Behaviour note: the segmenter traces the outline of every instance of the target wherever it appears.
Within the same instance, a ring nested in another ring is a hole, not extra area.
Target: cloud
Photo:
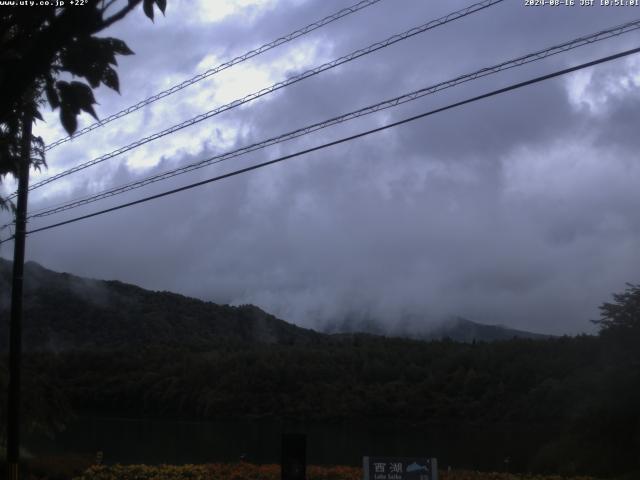
[[[598,316],[597,306],[628,281],[637,281],[640,222],[637,218],[639,170],[637,164],[640,77],[637,60],[631,58],[462,107],[414,123],[207,186],[29,237],[28,257],[52,268],[97,278],[116,278],[154,289],[171,290],[222,303],[254,303],[287,320],[312,328],[361,312],[392,325],[405,315],[427,324],[449,314],[541,332],[572,333],[591,330],[588,320]],[[250,143],[625,21],[627,10],[615,8],[526,9],[518,1],[505,3],[317,76],[151,144],[32,195],[32,208],[87,194]],[[467,2],[383,2],[181,92],[51,152],[49,172],[56,172],[296,73],[461,7]],[[122,95],[99,91],[100,115],[107,115],[209,67],[344,7],[344,2],[236,2],[206,17],[204,0],[187,13],[179,1],[154,25],[133,14],[109,33],[124,38],[138,55],[121,61]],[[621,50],[639,34],[632,34],[448,90],[392,110],[323,131],[59,216],[55,221],[161,191],[332,140],[535,76]],[[47,115],[46,140],[61,133],[54,115]]]

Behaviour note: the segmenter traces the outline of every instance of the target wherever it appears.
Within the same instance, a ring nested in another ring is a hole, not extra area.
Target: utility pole
[[[7,460],[9,471],[9,480],[19,480],[20,442],[20,408],[22,319],[23,281],[25,248],[26,226],[29,174],[31,159],[32,115],[24,112],[22,130],[21,156],[18,171],[18,189],[14,244],[10,329],[9,372],[7,423]]]

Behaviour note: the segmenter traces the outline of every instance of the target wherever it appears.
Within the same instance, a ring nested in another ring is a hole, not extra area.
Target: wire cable
[[[143,203],[224,179],[235,176],[294,158],[376,133],[430,116],[442,112],[484,99],[498,95],[573,72],[634,54],[640,52],[639,47],[575,66],[557,71],[473,97],[432,110],[369,130],[303,150],[271,160],[201,181],[109,208],[46,226],[30,230],[26,234],[31,234],[48,230]]]
[[[314,31],[339,19],[380,2],[382,0],[363,0],[333,14],[250,51],[210,69],[141,101],[90,125],[76,132],[72,135],[60,138],[45,147],[45,152],[57,146],[76,138],[136,111],[140,109],[187,87],[229,68]]]
[[[4,243],[6,243],[12,241],[15,237],[15,235],[12,235],[7,238],[3,240],[0,240],[0,245]]]
[[[513,68],[541,60],[560,53],[624,34],[640,28],[640,19],[632,21],[591,34],[488,67],[456,77],[452,79],[405,94],[320,122],[297,129],[287,133],[202,160],[135,181],[92,195],[70,201],[64,202],[56,206],[43,208],[29,215],[28,219],[44,217],[78,207],[133,190],[195,170],[215,164],[264,148],[309,134],[313,132],[386,109],[400,105],[457,85]]]
[[[422,25],[393,36],[364,48],[355,51],[347,55],[289,78],[229,103],[221,106],[149,136],[143,138],[109,153],[71,168],[53,176],[49,177],[31,185],[28,190],[33,190],[59,179],[107,160],[157,139],[176,132],[184,128],[198,123],[215,115],[234,108],[288,86],[376,51],[437,27],[467,16],[502,2],[505,0],[484,0]],[[13,198],[18,194],[14,193],[9,198]]]

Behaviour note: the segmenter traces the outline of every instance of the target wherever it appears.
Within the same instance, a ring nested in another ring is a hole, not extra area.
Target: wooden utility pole
[[[9,471],[9,480],[19,480],[20,442],[20,396],[21,374],[23,277],[24,267],[26,226],[29,174],[31,159],[32,115],[26,112],[23,117],[22,131],[21,156],[18,171],[18,189],[14,244],[10,328],[8,404],[7,415],[7,460]]]

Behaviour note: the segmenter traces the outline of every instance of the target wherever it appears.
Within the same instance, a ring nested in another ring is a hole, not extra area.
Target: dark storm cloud
[[[596,69],[587,77],[556,80],[450,111],[419,122],[158,201],[33,236],[28,246],[31,258],[53,268],[98,278],[116,278],[156,289],[168,289],[223,303],[255,303],[287,320],[314,327],[355,314],[381,319],[391,327],[405,317],[427,324],[449,315],[552,333],[587,331],[600,303],[637,278],[639,237],[637,143],[639,63],[621,62]],[[90,175],[80,176],[46,201],[58,201],[97,190],[96,184],[115,185],[342,113],[628,20],[629,10],[617,8],[529,9],[516,0],[506,3],[292,86],[252,105],[228,113],[148,148],[148,156],[164,160],[145,170],[128,168],[122,161],[105,164]],[[132,16],[115,29],[139,55],[122,60],[123,97],[105,93],[100,101],[105,115],[158,90],[162,84],[197,74],[196,65],[212,54],[221,61],[341,8],[350,2],[327,1],[285,2],[274,2],[250,19],[238,13],[207,26],[169,6],[167,18],[152,25]],[[282,74],[273,67],[284,60],[290,75],[469,4],[464,2],[406,2],[385,1],[250,63],[279,81]],[[311,139],[302,139],[144,189],[152,193],[334,139],[625,48],[636,33],[622,41],[609,41],[449,90],[377,116],[316,133]],[[115,147],[122,137],[132,139],[211,108],[207,89],[224,87],[213,78],[210,83],[167,99],[167,103],[133,115],[99,139]],[[88,134],[55,158],[58,163],[72,165],[86,147],[99,151],[103,145]],[[138,192],[114,199],[110,205],[138,197]],[[34,194],[34,207],[45,204]]]

